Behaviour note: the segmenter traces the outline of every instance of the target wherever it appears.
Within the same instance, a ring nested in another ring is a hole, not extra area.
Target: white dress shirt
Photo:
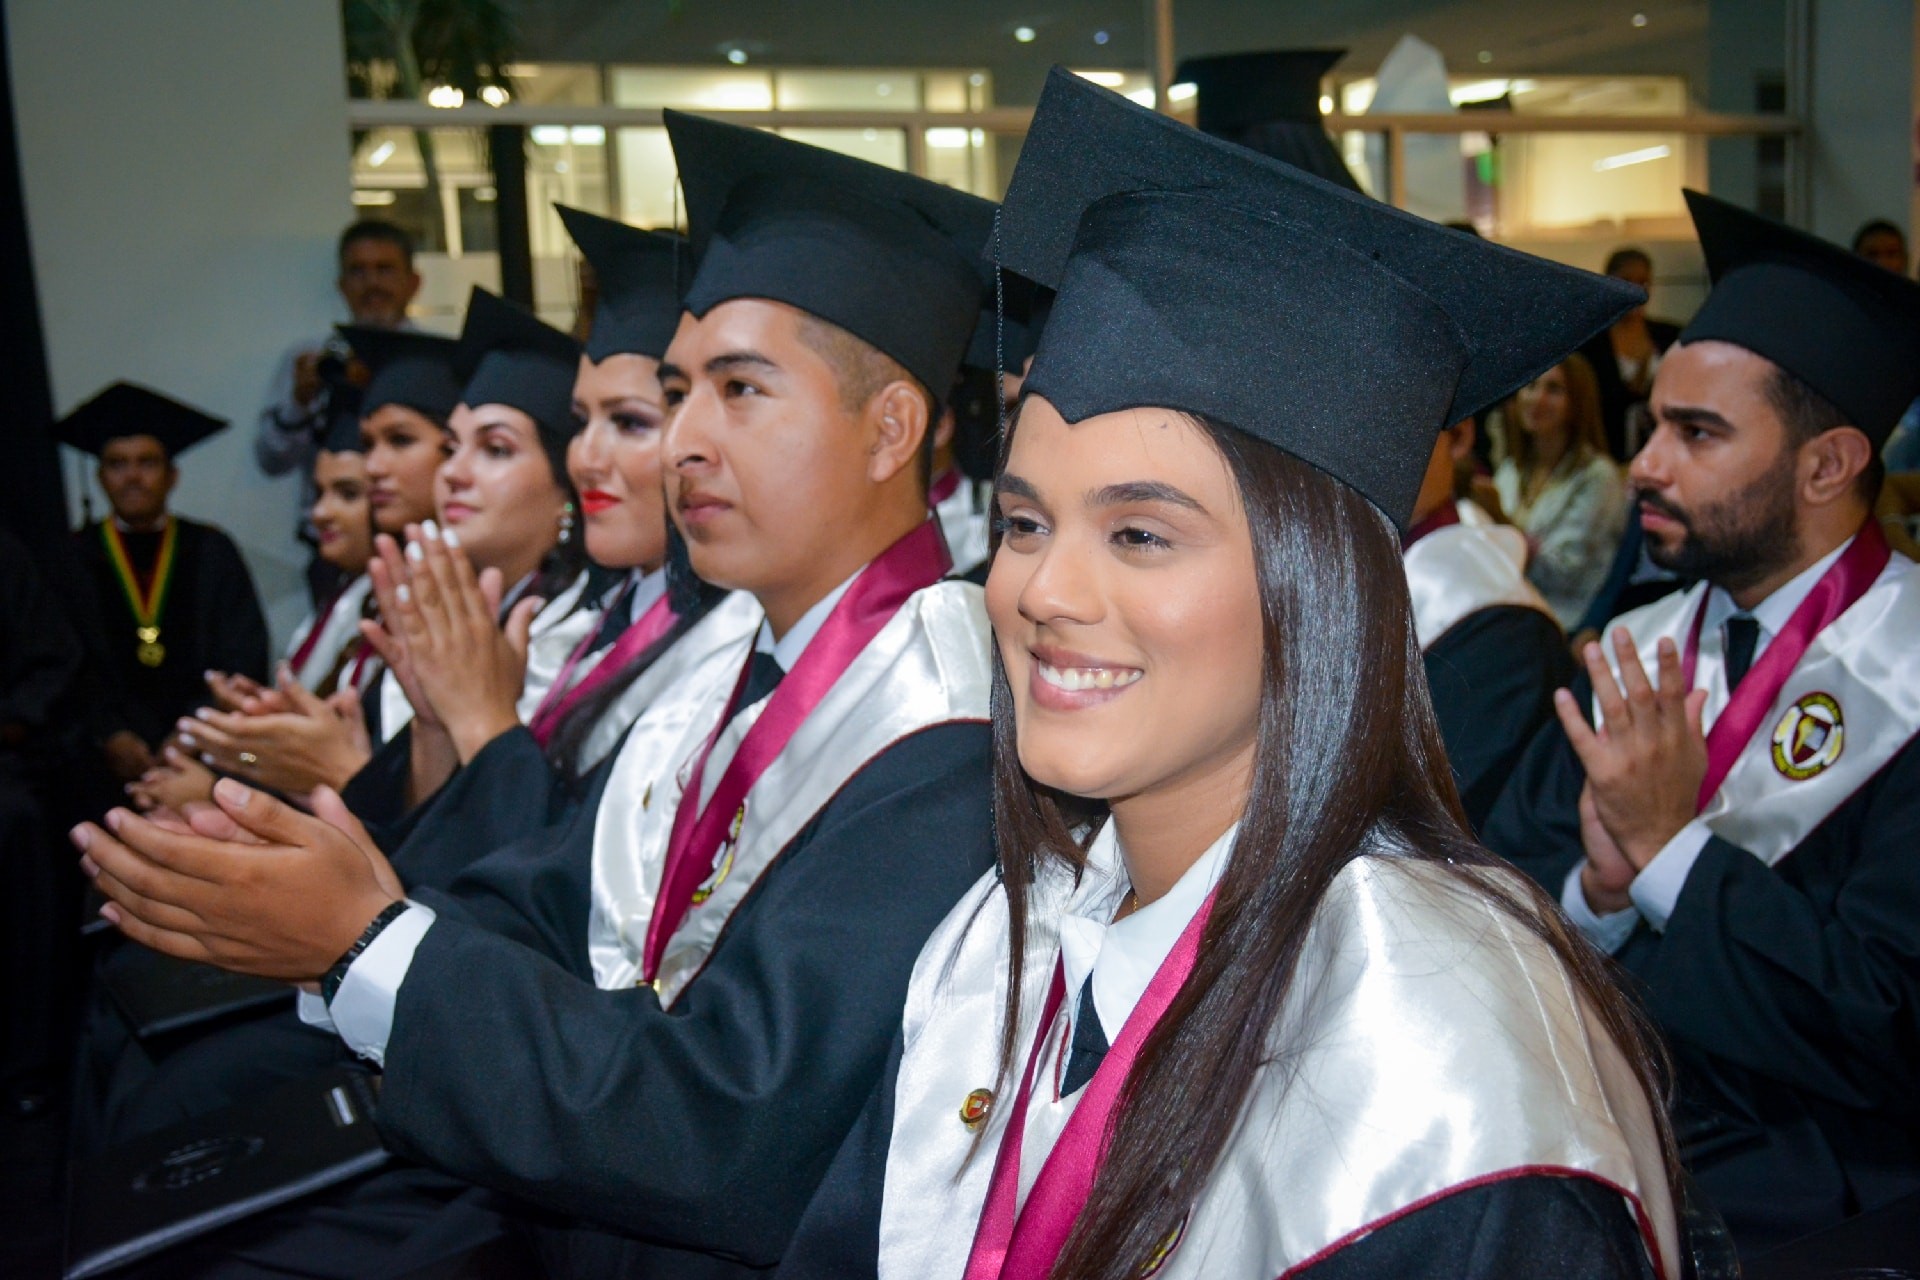
[[[1020,1164],[1019,1197],[1022,1204],[1085,1091],[1063,1098],[1056,1097],[1056,1086],[1063,1075],[1081,988],[1091,979],[1095,1010],[1109,1044],[1116,1040],[1160,968],[1226,868],[1238,823],[1228,829],[1187,869],[1166,894],[1121,920],[1112,919],[1132,888],[1113,822],[1109,819],[1090,846],[1082,879],[1060,920],[1061,959],[1066,995],[1056,1027],[1040,1029],[1046,1045],[1030,1098]]]
[[[1682,828],[1638,874],[1628,889],[1633,905],[1611,913],[1597,913],[1589,905],[1580,884],[1581,862],[1573,867],[1563,885],[1561,903],[1571,920],[1597,945],[1612,954],[1625,944],[1641,919],[1656,931],[1663,931],[1675,907],[1686,880],[1714,832],[1697,817]],[[1753,659],[1755,663],[1831,566],[1853,542],[1849,539],[1746,612],[1759,624]],[[1723,707],[1727,699],[1723,631],[1726,620],[1741,610],[1726,590],[1714,585],[1707,594],[1694,687],[1707,687],[1714,692],[1714,700]]]

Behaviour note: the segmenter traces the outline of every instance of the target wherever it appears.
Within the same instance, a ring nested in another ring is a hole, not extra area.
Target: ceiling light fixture
[[[371,167],[377,167],[383,165],[394,153],[396,149],[396,143],[390,139],[380,143],[367,157],[367,164]]]
[[[749,60],[749,54],[743,49],[737,47],[728,50],[725,56],[727,61],[736,66],[746,64]]]
[[[1037,33],[1033,27],[1023,25],[1015,28],[1012,34],[1016,41],[1022,43],[1031,43],[1036,39]]]
[[[1672,150],[1670,146],[1662,144],[1610,156],[1594,161],[1592,167],[1595,172],[1606,172],[1621,168],[1659,160],[1671,156]]]

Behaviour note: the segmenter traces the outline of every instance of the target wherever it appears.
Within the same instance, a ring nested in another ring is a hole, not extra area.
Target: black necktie
[[[784,670],[771,653],[757,650],[753,654],[746,682],[735,710],[739,711],[756,704],[771,693],[785,675]]]
[[[1109,1045],[1095,1007],[1091,976],[1082,987],[1072,1026],[1072,1038],[1060,1094],[1063,1098],[1074,1094],[1091,1079],[1109,1049]]]
[[[590,653],[598,653],[611,646],[634,622],[634,591],[620,591],[618,598],[604,614],[589,650]]]
[[[1729,693],[1733,691],[1751,668],[1759,634],[1759,625],[1756,619],[1747,614],[1735,614],[1724,622],[1727,685]]]

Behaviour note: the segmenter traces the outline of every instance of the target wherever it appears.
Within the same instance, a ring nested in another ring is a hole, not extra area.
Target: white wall
[[[304,550],[293,539],[298,488],[291,476],[269,481],[252,461],[251,439],[273,364],[290,342],[323,334],[342,309],[332,286],[333,239],[352,216],[341,27],[336,0],[7,0],[6,15],[26,203],[56,406],[62,413],[117,377],[141,381],[233,420],[232,428],[184,457],[176,510],[226,527],[242,544],[278,637],[284,637],[302,611]],[[71,486],[81,455],[63,449]]]
[[[1900,223],[1910,215],[1913,199],[1914,61],[1901,54],[1914,46],[1917,5],[1911,0],[1809,0],[1809,101],[1807,114],[1812,133],[1810,230],[1844,246],[1866,220],[1883,217]]]

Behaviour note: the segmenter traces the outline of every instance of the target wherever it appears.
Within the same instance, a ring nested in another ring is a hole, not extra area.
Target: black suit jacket
[[[1615,958],[1672,1048],[1680,1079],[1677,1125],[1689,1166],[1746,1254],[1777,1245],[1920,1188],[1920,745],[1911,743],[1774,867],[1720,838],[1711,839],[1689,875],[1664,933],[1641,924]],[[1585,773],[1556,722],[1540,731],[1484,831],[1485,842],[1558,897],[1568,872],[1583,858],[1576,807]],[[1583,709],[1591,704],[1584,677],[1573,689]]]

